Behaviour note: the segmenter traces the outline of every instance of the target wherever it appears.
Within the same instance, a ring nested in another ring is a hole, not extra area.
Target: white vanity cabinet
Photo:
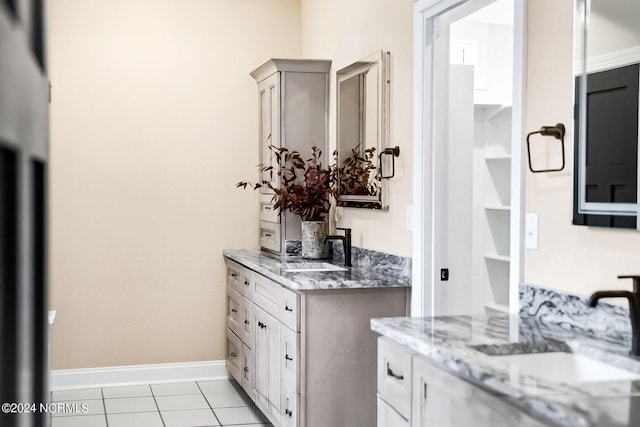
[[[322,150],[322,163],[327,165],[328,139],[329,89],[331,60],[310,60],[270,59],[250,73],[258,84],[259,134],[260,164],[274,167],[273,174],[262,172],[259,177],[259,182],[267,182],[275,187],[279,186],[276,160],[269,146],[281,147],[299,151],[306,160],[311,154],[311,147],[315,146]],[[279,215],[272,205],[272,192],[266,187],[260,190],[259,243],[261,248],[279,254],[286,254],[286,240],[300,240],[301,227],[299,217],[289,213]]]
[[[230,375],[239,382],[258,407],[276,427],[320,427],[333,426],[370,427],[376,423],[376,334],[370,330],[370,319],[376,317],[390,317],[406,315],[409,288],[401,287],[310,290],[296,292],[227,258],[227,291],[228,295],[227,338],[228,346],[226,364]],[[251,310],[239,310],[239,317],[231,309],[239,306],[236,302],[239,298],[250,302]],[[244,333],[246,325],[251,331]],[[250,285],[243,285],[246,279]]]
[[[463,426],[486,427],[542,427],[546,425],[527,415],[503,399],[453,375],[436,366],[425,357],[413,353],[409,350],[381,336],[378,341],[378,427],[433,427],[454,427]]]

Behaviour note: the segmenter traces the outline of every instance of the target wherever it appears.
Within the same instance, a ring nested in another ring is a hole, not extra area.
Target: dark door
[[[612,203],[637,203],[638,119],[639,64],[628,66],[587,75],[586,153],[585,184],[587,202]],[[628,216],[582,215],[578,214],[578,192],[577,184],[579,172],[578,159],[576,154],[574,205],[574,224],[630,228],[636,228],[636,218]],[[578,99],[579,78],[576,82],[576,99]],[[577,135],[576,131],[576,153],[578,153]]]
[[[45,14],[42,0],[0,0],[0,403],[26,403],[35,404],[26,412],[19,406],[3,406],[0,416],[0,426],[48,426],[48,413],[39,405],[48,401],[48,345],[46,262],[46,202],[48,143],[48,107],[49,89],[44,48],[45,44]],[[6,413],[7,409],[24,414]]]

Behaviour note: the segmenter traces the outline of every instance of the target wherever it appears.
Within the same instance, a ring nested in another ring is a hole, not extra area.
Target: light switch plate
[[[526,214],[525,219],[525,248],[529,249],[538,250],[538,214]]]
[[[413,231],[413,205],[409,205],[406,209],[406,227],[407,231]]]

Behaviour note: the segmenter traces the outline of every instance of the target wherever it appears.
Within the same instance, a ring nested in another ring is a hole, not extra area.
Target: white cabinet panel
[[[241,369],[241,379],[240,383],[245,390],[252,399],[254,394],[255,375],[254,368],[255,360],[253,351],[245,344],[242,344],[242,348],[241,363],[240,367]]]
[[[411,396],[411,353],[396,345],[381,336],[378,340],[377,386],[378,392],[381,398],[387,402],[392,406],[403,416],[408,419],[410,418]]]
[[[283,288],[282,293],[281,309],[279,317],[283,324],[295,331],[299,333],[299,295],[293,292]]]
[[[255,347],[254,351],[255,359],[255,390],[256,404],[273,419],[275,424],[280,416],[280,410],[281,354],[280,350],[281,342],[281,326],[279,321],[254,304],[253,311],[254,324],[256,328],[255,333]]]
[[[295,391],[297,391],[298,376],[299,344],[298,334],[287,327],[282,327],[281,330],[282,334],[281,338],[282,346],[281,354],[282,372],[282,382]]]
[[[291,388],[283,382],[282,387],[282,394],[281,403],[282,407],[281,414],[281,427],[296,427],[298,424],[299,402],[299,396],[293,388]]]
[[[253,302],[274,317],[278,317],[281,310],[282,300],[282,293],[283,289],[282,286],[263,276],[255,275],[253,282]]]
[[[242,344],[239,338],[228,328],[226,330],[227,345],[226,366],[230,374],[239,382],[241,382],[241,362]]]
[[[413,409],[412,418],[414,427],[429,427],[433,426],[444,427],[472,426],[477,427],[540,427],[544,425],[525,414],[516,407],[508,403],[502,399],[435,366],[427,360],[420,357],[414,357],[413,364]]]
[[[377,399],[377,427],[409,427],[410,425],[409,421],[401,416],[396,410],[383,400],[379,396]]]
[[[236,291],[230,287],[227,287],[227,325],[237,336],[241,335],[242,327],[242,311],[241,307],[242,303],[242,296]]]

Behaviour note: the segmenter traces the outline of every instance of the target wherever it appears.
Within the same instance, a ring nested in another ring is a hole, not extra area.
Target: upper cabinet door
[[[271,171],[261,172],[259,177],[261,184],[270,183],[274,188],[279,188],[278,169],[278,165],[276,159],[270,146],[281,147],[280,134],[280,73],[275,73],[258,84],[259,98],[259,143],[260,159],[262,164],[273,168]],[[263,193],[273,193],[267,188],[263,187],[260,191]]]

